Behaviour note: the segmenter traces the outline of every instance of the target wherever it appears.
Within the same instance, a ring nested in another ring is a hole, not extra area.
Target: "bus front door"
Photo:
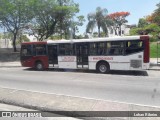
[[[55,63],[57,66],[58,62],[58,56],[57,49],[57,45],[49,45],[48,48],[49,64],[53,64],[54,67]]]
[[[77,57],[77,68],[88,68],[88,58],[89,48],[87,43],[80,43],[76,45]]]

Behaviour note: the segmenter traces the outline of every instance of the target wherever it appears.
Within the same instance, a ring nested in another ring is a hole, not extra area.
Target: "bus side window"
[[[97,43],[90,43],[90,45],[89,43],[90,47],[89,51],[90,55],[97,55]]]
[[[106,47],[106,55],[110,55],[111,46],[111,42],[107,42]]]
[[[65,47],[65,55],[72,55],[73,53],[73,45],[71,44],[66,44]]]
[[[99,42],[97,46],[98,50],[98,55],[105,55],[106,51],[105,53],[106,49],[105,46],[106,48],[106,43],[105,42],[101,42],[100,44]]]
[[[48,55],[51,57],[53,57],[53,47],[52,46],[48,46]]]
[[[113,42],[107,43],[109,47],[108,46],[109,50],[108,48],[109,52],[109,55],[124,55],[124,43],[120,41],[119,42],[115,41],[117,42]]]
[[[36,53],[36,47],[37,46],[33,45],[33,54],[35,57]]]
[[[63,44],[59,44],[59,54],[63,56],[64,54],[65,56],[65,45]]]
[[[36,55],[46,55],[46,45],[36,45]]]
[[[60,44],[59,47],[59,52],[61,56],[73,55],[73,46],[74,48],[73,44]]]

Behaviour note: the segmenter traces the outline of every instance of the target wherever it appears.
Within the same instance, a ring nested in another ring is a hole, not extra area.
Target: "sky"
[[[76,15],[84,15],[86,20],[86,21],[83,26],[79,28],[80,33],[83,34],[85,31],[86,26],[88,21],[87,18],[87,14],[91,12],[95,12],[95,11],[97,7],[106,8],[108,10],[108,14],[116,12],[122,12],[120,11],[130,12],[130,16],[127,17],[128,23],[126,24],[137,24],[139,19],[151,14],[157,7],[156,8],[156,4],[160,3],[160,0],[74,0],[75,3],[79,3],[80,12]]]

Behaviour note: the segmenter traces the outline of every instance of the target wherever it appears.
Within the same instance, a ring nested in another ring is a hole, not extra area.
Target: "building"
[[[12,48],[12,41],[9,39],[0,39],[0,48]]]
[[[118,28],[115,30],[113,26],[109,27],[108,30],[108,35],[109,37],[120,36],[121,33],[121,36],[126,36],[130,34],[131,33],[129,33],[131,28],[132,28],[133,25],[129,25],[125,24],[121,26],[121,32],[120,34]]]

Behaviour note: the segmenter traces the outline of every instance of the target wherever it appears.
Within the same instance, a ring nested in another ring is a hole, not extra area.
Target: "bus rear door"
[[[49,60],[49,64],[53,64],[53,66],[58,64],[58,58],[57,45],[48,45],[48,52]]]
[[[88,61],[89,47],[88,43],[77,43],[76,45],[76,49],[77,63],[77,68],[88,68]]]

